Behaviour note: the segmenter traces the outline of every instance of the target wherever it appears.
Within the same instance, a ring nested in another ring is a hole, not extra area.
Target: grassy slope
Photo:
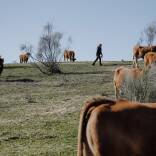
[[[16,156],[17,155],[38,155],[36,156],[42,155],[63,156],[76,155],[77,136],[77,132],[80,109],[85,100],[97,95],[107,95],[110,97],[114,97],[114,92],[112,80],[113,80],[113,72],[115,68],[124,63],[116,62],[105,62],[103,66],[91,66],[91,62],[82,62],[80,63],[62,63],[62,69],[65,74],[49,76],[44,75],[30,65],[5,65],[5,69],[0,77],[0,145],[0,155]],[[123,64],[130,64],[130,62]]]

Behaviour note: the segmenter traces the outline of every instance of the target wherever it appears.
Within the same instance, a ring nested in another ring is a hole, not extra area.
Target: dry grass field
[[[92,67],[91,62],[61,63],[61,68],[64,74],[61,74],[49,76],[44,75],[31,65],[29,64],[6,64],[4,70],[0,78],[0,156],[69,156],[76,155],[77,137],[77,133],[80,109],[84,102],[94,96],[99,95],[108,96],[114,98],[114,90],[112,81],[113,79],[113,70],[120,65],[131,66],[131,62],[117,62],[103,62],[103,66],[96,65]]]

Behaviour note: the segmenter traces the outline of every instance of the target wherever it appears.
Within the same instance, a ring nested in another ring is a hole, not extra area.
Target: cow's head
[[[77,58],[73,58],[73,63],[76,59]]]
[[[29,52],[25,53],[29,56],[32,54]]]

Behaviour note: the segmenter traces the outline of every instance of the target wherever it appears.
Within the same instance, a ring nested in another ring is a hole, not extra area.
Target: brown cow
[[[114,78],[113,83],[114,81],[115,96],[117,100],[119,97],[121,88],[124,81],[130,79],[132,80],[138,78],[143,74],[143,70],[138,68],[128,68],[123,66],[119,66],[121,67],[116,68],[114,74]]]
[[[138,67],[138,62],[137,62],[139,58],[145,59],[144,58],[145,54],[149,52],[156,52],[156,46],[136,46],[138,45],[134,46],[133,51],[133,66]]]
[[[78,147],[77,156],[156,156],[156,127],[155,123],[156,119],[156,103],[145,103],[131,102],[126,100],[122,100],[116,101],[102,97],[99,97],[87,102],[84,106],[81,111],[79,124],[78,135]]]
[[[24,53],[19,56],[20,62],[21,63],[27,63],[30,55],[30,53],[26,52],[28,53]]]
[[[64,61],[68,61],[69,58],[69,60],[74,62],[76,60],[75,56],[75,52],[71,50],[65,50],[64,53]]]
[[[0,56],[0,76],[2,72],[4,67],[4,58],[1,58]]]
[[[147,46],[136,46],[138,45],[134,46],[133,51],[133,66],[138,67],[138,59],[141,58],[143,59],[145,54],[150,51],[151,51],[151,48]]]
[[[156,63],[156,53],[154,52],[148,52],[144,57],[144,63],[146,70],[149,66],[150,68],[152,64],[155,63]]]

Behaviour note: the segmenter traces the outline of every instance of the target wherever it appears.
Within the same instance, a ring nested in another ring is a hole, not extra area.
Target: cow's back
[[[122,101],[117,101],[113,105],[108,102],[95,107],[88,113],[91,114],[87,117],[84,122],[86,127],[82,133],[83,135],[83,148],[86,144],[86,150],[93,151],[87,155],[90,156],[90,155],[107,156],[152,156],[156,155],[156,132],[155,134],[156,126],[154,123],[156,119],[156,104],[143,104],[135,103],[124,100]],[[84,153],[87,153],[84,148]]]
[[[141,75],[142,71],[141,69],[137,68],[129,68],[122,66],[117,68],[116,67],[114,74],[114,83],[116,83],[116,85],[120,87],[124,80],[132,79],[137,78]]]
[[[156,132],[155,134],[156,129],[156,125],[152,123],[156,120],[156,108],[152,109],[141,105],[134,104],[134,107],[131,107],[132,103],[126,104],[128,105],[124,107],[125,101],[121,102],[119,102],[114,105],[109,107],[104,105],[99,106],[91,113],[90,118],[88,122],[87,129],[88,134],[86,135],[92,138],[93,144],[93,149],[98,149],[96,153],[100,155],[98,156],[124,156],[128,155],[132,156],[136,155],[143,156],[151,156],[156,155]]]

